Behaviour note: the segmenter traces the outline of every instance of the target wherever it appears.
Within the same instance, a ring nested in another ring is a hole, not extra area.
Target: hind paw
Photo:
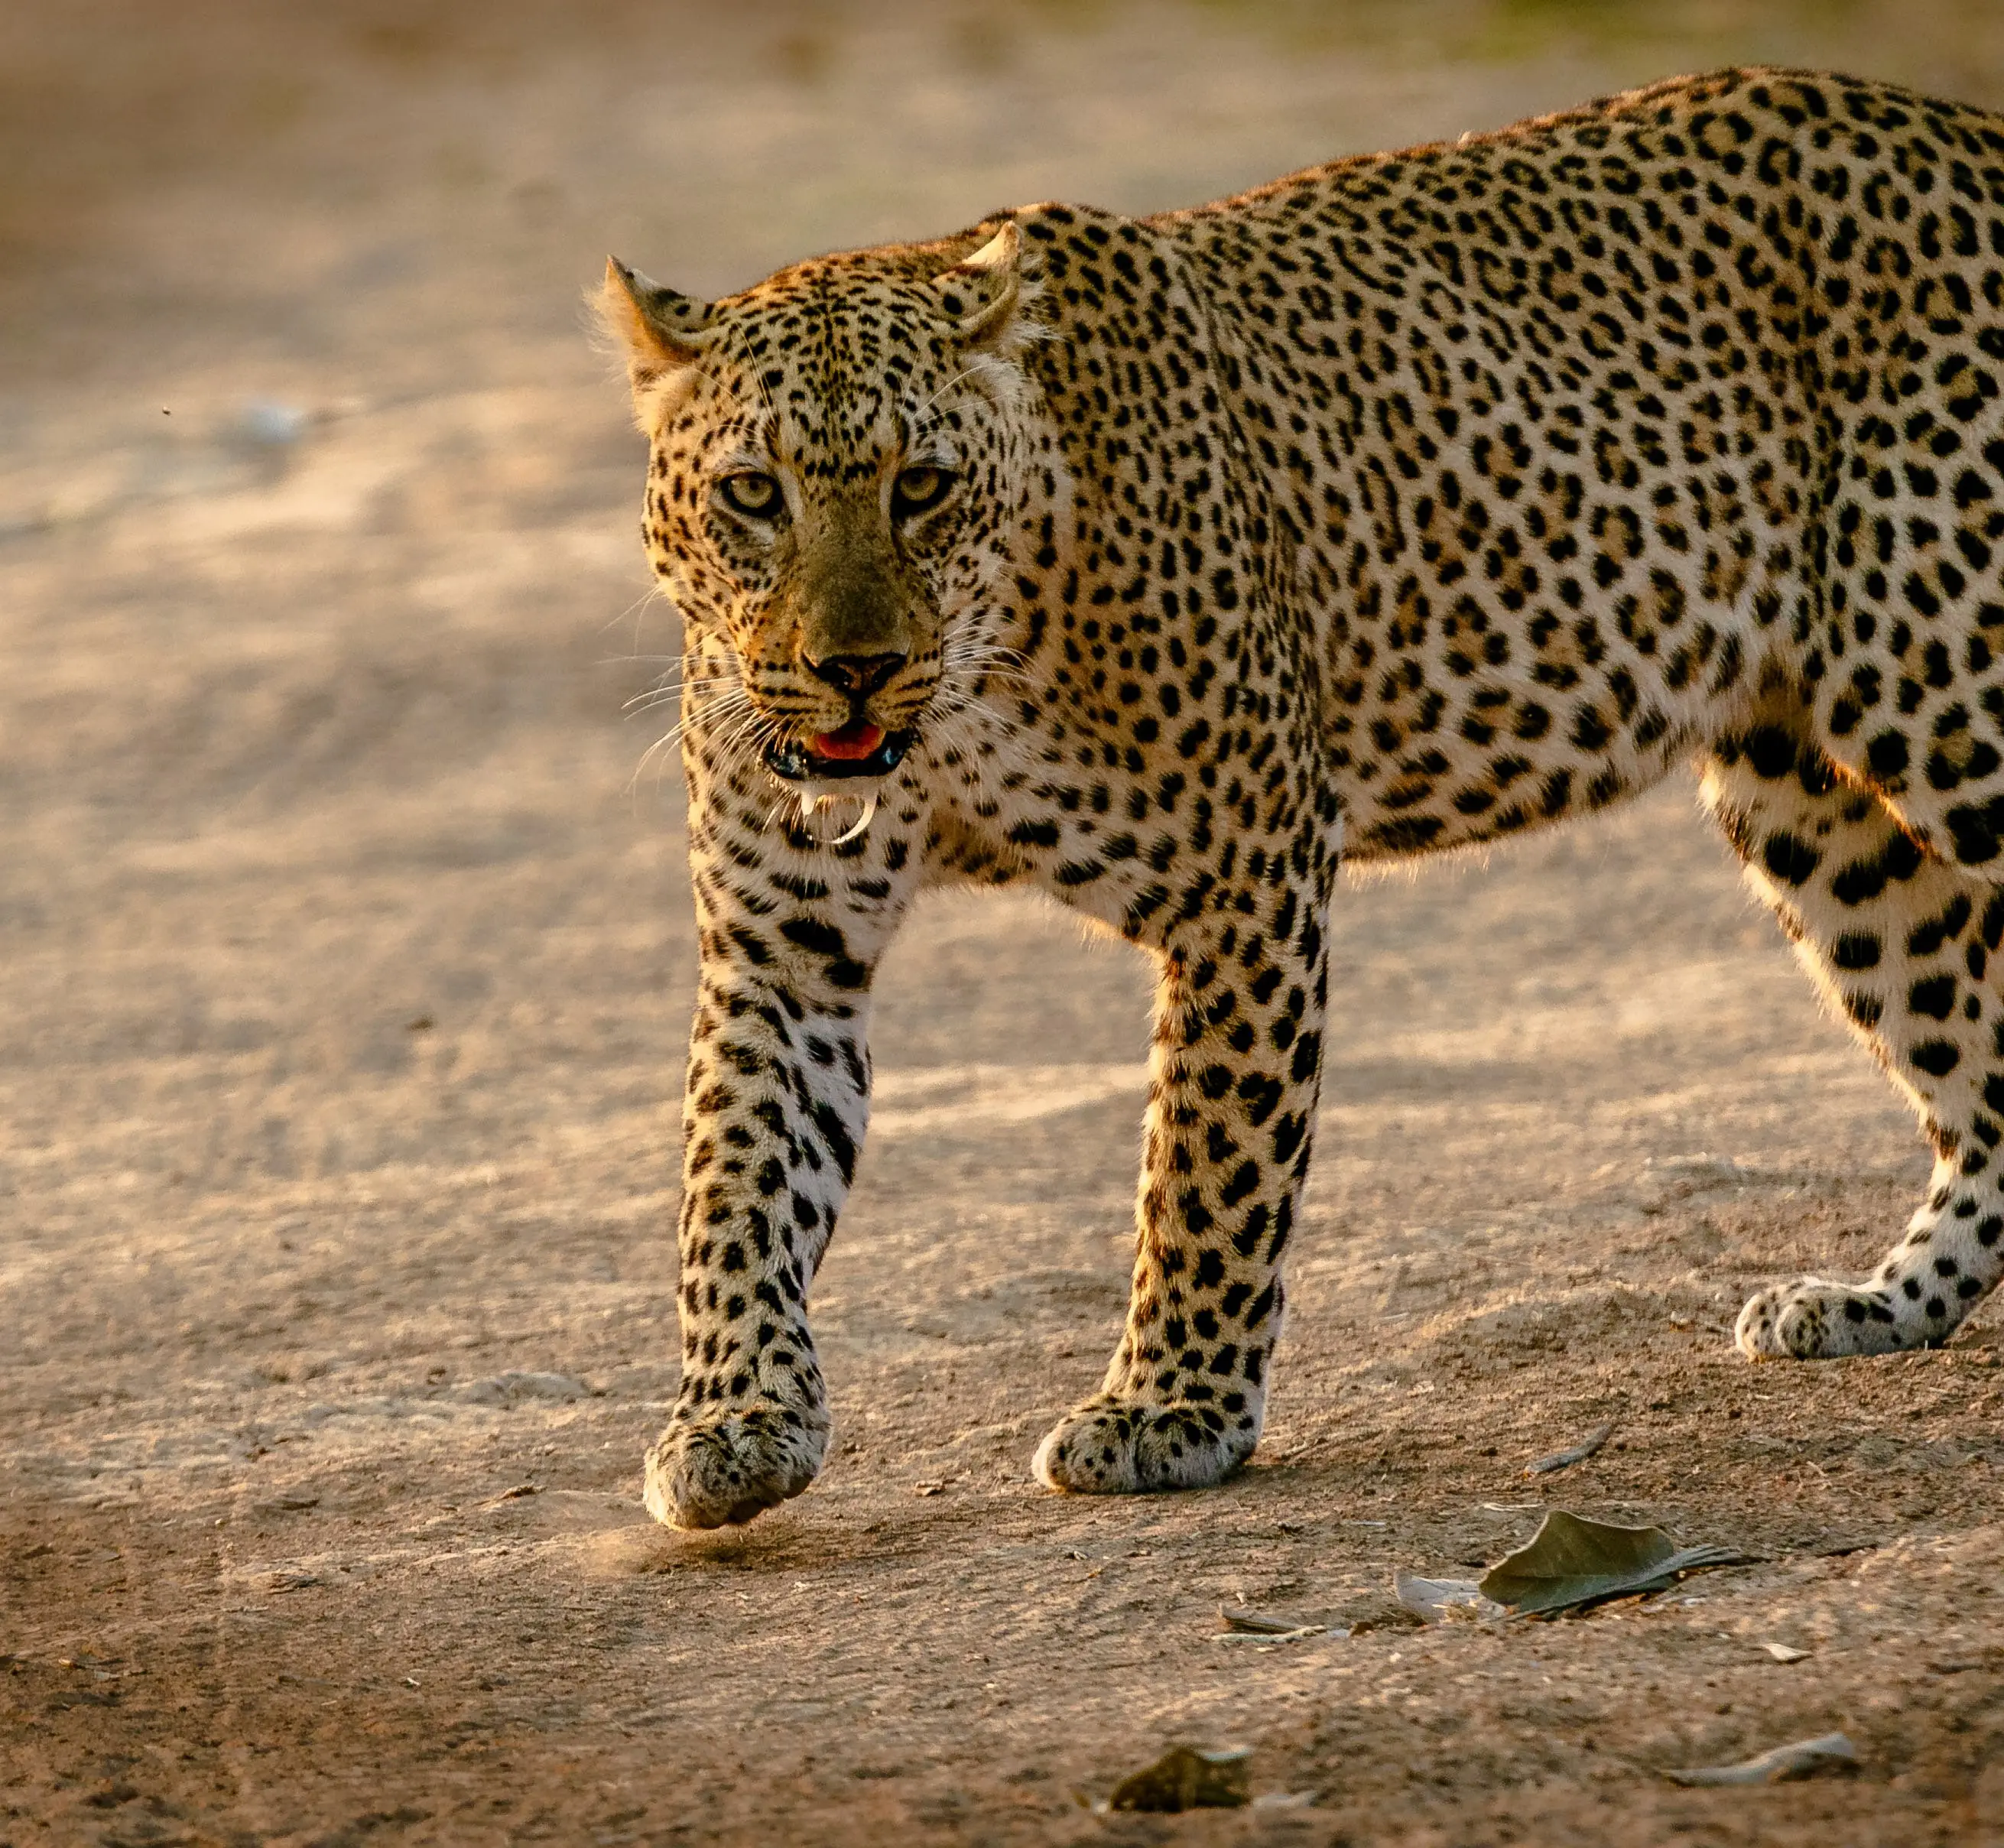
[[[1741,1311],[1736,1328],[1736,1344],[1749,1357],[1808,1360],[1888,1353],[1923,1345],[1925,1338],[1903,1332],[1891,1304],[1883,1293],[1815,1278],[1803,1278],[1789,1284],[1773,1286],[1751,1297]]]
[[[1258,1433],[1212,1407],[1185,1402],[1160,1405],[1139,1405],[1108,1396],[1090,1400],[1068,1413],[1044,1438],[1033,1458],[1033,1472],[1048,1487],[1063,1492],[1086,1494],[1138,1493],[1207,1486],[1219,1482],[1242,1464],[1256,1443]]]

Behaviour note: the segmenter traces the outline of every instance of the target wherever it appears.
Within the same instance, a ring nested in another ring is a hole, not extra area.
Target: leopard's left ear
[[[959,338],[967,346],[995,345],[1011,328],[1025,298],[1023,243],[1017,223],[1008,220],[986,244],[935,278],[932,285],[946,313],[957,323]]]

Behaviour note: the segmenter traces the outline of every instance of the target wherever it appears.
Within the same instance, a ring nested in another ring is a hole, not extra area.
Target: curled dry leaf
[[[1175,1813],[1200,1808],[1236,1808],[1250,1802],[1250,1748],[1206,1748],[1180,1745],[1171,1748],[1160,1759],[1125,1778],[1113,1790],[1109,1802],[1112,1810]]]
[[[1528,1478],[1560,1472],[1591,1458],[1606,1445],[1617,1426],[1611,1422],[1597,1427],[1575,1445],[1539,1458],[1526,1465],[1522,1473]]]
[[[1531,1542],[1491,1568],[1479,1583],[1480,1593],[1519,1615],[1554,1614],[1619,1598],[1663,1591],[1689,1571],[1742,1562],[1745,1556],[1732,1549],[1711,1545],[1682,1549],[1662,1528],[1627,1527],[1590,1521],[1558,1509],[1549,1513]]]
[[[1683,1786],[1746,1785],[1784,1781],[1808,1776],[1824,1768],[1855,1766],[1859,1756],[1854,1746],[1844,1733],[1839,1732],[1773,1748],[1744,1762],[1728,1766],[1666,1770],[1663,1774],[1671,1781]]]

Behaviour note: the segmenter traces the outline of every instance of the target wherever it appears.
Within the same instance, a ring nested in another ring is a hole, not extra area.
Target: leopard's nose
[[[811,673],[851,697],[864,697],[885,687],[905,664],[909,656],[902,653],[885,653],[867,655],[834,655],[819,660],[808,659],[804,661]]]

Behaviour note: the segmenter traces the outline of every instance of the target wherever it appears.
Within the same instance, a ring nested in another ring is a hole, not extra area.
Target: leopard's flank
[[[646,1464],[648,1507],[682,1527],[743,1521],[810,1484],[830,1431],[807,1303],[865,1136],[872,977],[918,891],[945,880],[1035,886],[1149,953],[1160,971],[1127,1326],[1101,1386],[1044,1438],[1034,1466],[1053,1489],[1119,1493],[1214,1483],[1256,1444],[1329,1024],[1326,929],[1340,855],[1373,862],[1480,843],[1608,807],[1694,759],[1708,807],[1818,985],[1912,1102],[1936,1156],[1933,1181],[1904,1234],[1869,1278],[1779,1283],[1746,1304],[1737,1339],[1749,1356],[1815,1359],[1942,1342],[2004,1267],[2004,117],[1838,76],[1748,68],[1679,81],[1456,143],[1338,162],[1219,203],[1141,219],[1052,203],[1001,212],[959,236],[815,259],[710,305],[614,267],[605,294],[652,446],[643,530],[652,566],[685,622],[681,733],[702,966],[686,1094],[680,1398]]]

